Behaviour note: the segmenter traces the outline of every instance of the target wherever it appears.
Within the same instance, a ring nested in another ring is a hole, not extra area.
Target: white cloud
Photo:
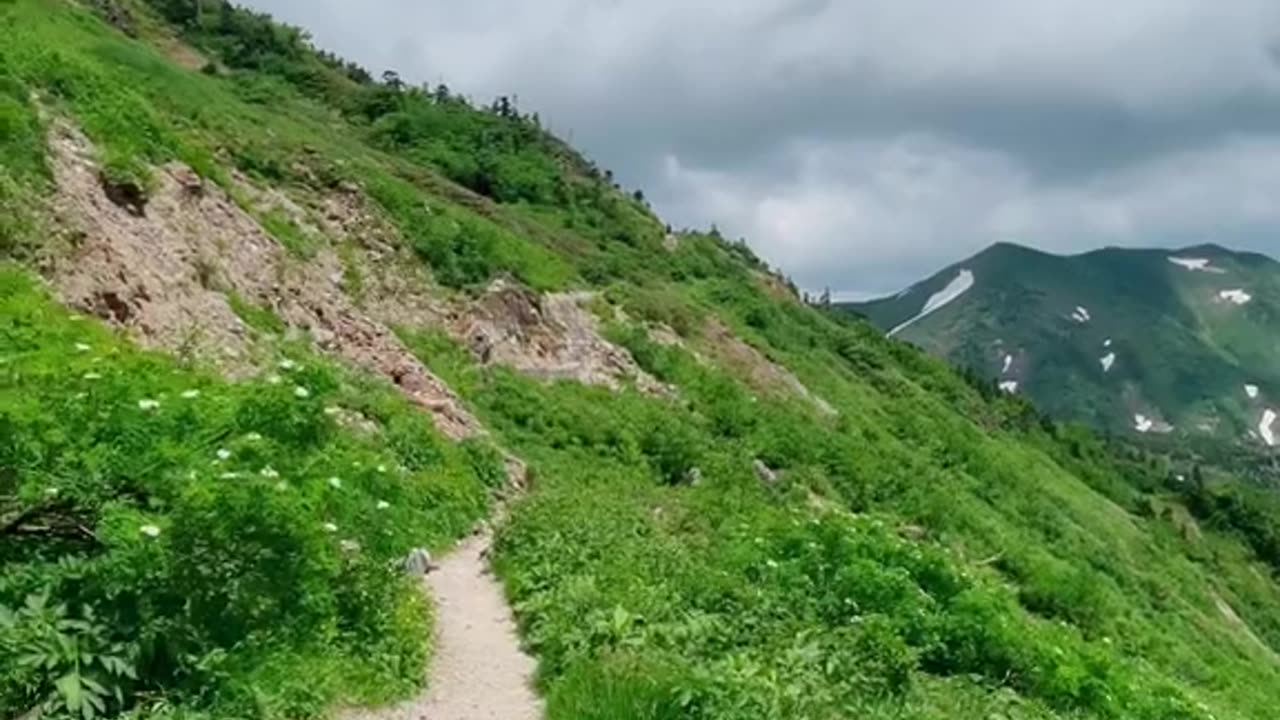
[[[675,224],[719,224],[729,235],[741,235],[805,286],[854,293],[892,290],[999,239],[1026,242],[1054,251],[1074,251],[1105,244],[1146,245],[1214,241],[1274,251],[1266,239],[1280,229],[1280,205],[1268,194],[1280,178],[1280,74],[1276,62],[1280,4],[1269,0],[972,0],[759,0],[689,3],[678,0],[548,0],[544,2],[412,0],[252,0],[252,4],[312,29],[318,42],[379,70],[392,66],[414,81],[442,81],[481,100],[510,92],[628,184],[640,187]]]
[[[1280,227],[1280,203],[1267,201],[1270,190],[1280,184],[1280,138],[1228,139],[1215,148],[1177,153],[1135,167],[1120,169],[1076,186],[1060,187],[1040,184],[1010,156],[947,144],[936,139],[907,136],[876,144],[794,146],[789,173],[740,176],[684,166],[669,157],[665,179],[670,204],[678,214],[704,213],[732,234],[754,238],[760,253],[817,289],[827,284],[843,293],[887,292],[998,240],[1029,243],[1050,251],[1068,252],[1080,249],[1082,237],[1091,245],[1185,244],[1213,240],[1227,234]],[[842,285],[848,276],[860,279],[860,285]]]

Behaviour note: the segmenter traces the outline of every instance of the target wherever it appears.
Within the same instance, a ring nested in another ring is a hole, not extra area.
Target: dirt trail
[[[441,561],[425,580],[437,608],[437,637],[428,686],[421,696],[398,706],[374,710],[360,710],[343,714],[342,720],[536,720],[543,716],[542,703],[531,686],[536,663],[520,650],[516,627],[497,580],[489,573],[484,554],[491,541],[487,532],[471,536]]]

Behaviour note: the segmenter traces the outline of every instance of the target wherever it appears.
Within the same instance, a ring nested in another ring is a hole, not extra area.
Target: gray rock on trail
[[[406,574],[413,576],[421,576],[425,575],[435,567],[432,563],[431,555],[428,551],[422,548],[414,548],[407,556],[402,563],[402,567]]]

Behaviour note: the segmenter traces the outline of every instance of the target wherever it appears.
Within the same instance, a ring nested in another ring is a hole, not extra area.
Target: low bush
[[[46,299],[23,273],[7,267],[0,274],[0,713],[11,717],[39,705],[84,715],[114,714],[155,697],[226,716],[263,717],[275,703],[288,716],[317,714],[337,698],[387,699],[420,684],[427,650],[428,616],[415,588],[398,570],[397,560],[414,546],[439,546],[464,532],[485,511],[489,491],[501,482],[501,459],[481,442],[458,448],[440,437],[426,417],[387,387],[355,378],[306,355],[283,359],[274,375],[250,383],[228,384],[133,348],[88,319],[72,317]],[[373,435],[355,435],[325,409],[338,405],[362,407],[380,428]]]

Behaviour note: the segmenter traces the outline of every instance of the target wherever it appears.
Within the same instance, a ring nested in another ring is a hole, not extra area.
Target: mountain
[[[1280,263],[1259,254],[1234,252],[1212,244],[1172,250],[1108,248],[1072,256],[1053,255],[1012,244],[997,244],[891,297],[846,306],[897,337],[974,370],[1006,390],[1023,393],[1054,417],[1084,421],[1113,433],[1170,433],[1226,439],[1256,446],[1274,446],[1280,427],[1272,425],[1280,405]]]
[[[714,231],[669,229],[636,191],[629,192],[508,98],[480,105],[444,87],[418,88],[390,71],[380,77],[310,45],[304,32],[217,0],[0,1],[0,535],[0,717],[164,718],[479,717],[575,719],[944,718],[1200,720],[1271,717],[1280,700],[1280,502],[1221,468],[1053,420],[854,317],[805,304],[777,271]],[[1134,271],[1093,278],[1116,299],[1183,292],[1181,281],[1251,293],[1249,305],[1187,304],[1185,311],[1251,319],[1272,297],[1258,282],[1214,286],[1266,261],[1207,249],[1203,269],[1185,279],[1133,254]],[[982,296],[988,276],[1011,277],[1026,251],[1005,247],[916,289],[881,321],[898,326],[929,304],[935,312],[900,331],[909,336]],[[1078,299],[1063,280],[1052,314],[1088,304],[1086,328],[1138,303]],[[1243,354],[1252,324],[1214,340]],[[1048,287],[1058,260],[1032,254]],[[1133,360],[1117,331],[1115,373]]]

